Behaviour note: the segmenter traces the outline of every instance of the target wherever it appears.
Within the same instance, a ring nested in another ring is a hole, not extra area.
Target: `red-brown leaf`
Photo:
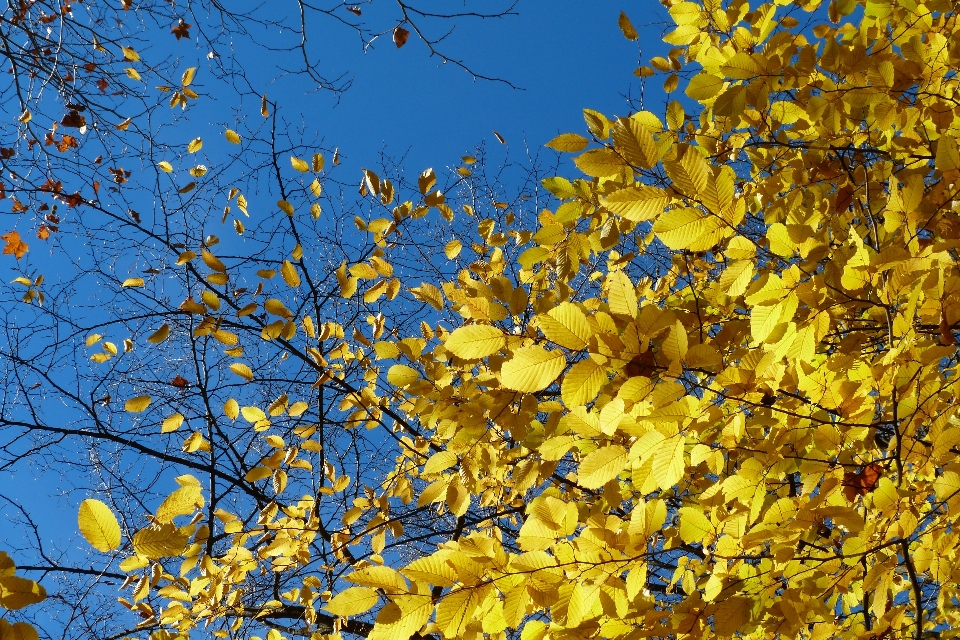
[[[393,32],[393,40],[397,48],[403,47],[406,43],[408,39],[410,32],[402,27],[398,25]]]

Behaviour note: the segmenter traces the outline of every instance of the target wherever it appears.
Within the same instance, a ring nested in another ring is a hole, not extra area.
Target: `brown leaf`
[[[358,16],[362,14],[361,8],[358,6],[348,6],[347,5],[346,10]]]
[[[648,348],[648,350],[640,354],[628,363],[625,368],[625,372],[628,377],[644,376],[650,378],[660,368],[657,363],[655,354],[653,352],[652,348]]]
[[[85,126],[86,122],[85,117],[79,114],[77,110],[73,110],[64,116],[61,122],[62,126],[74,128],[79,128]]]
[[[28,244],[22,241],[18,232],[16,231],[11,231],[1,236],[0,239],[6,242],[2,252],[4,254],[13,254],[18,261],[28,250]]]
[[[943,308],[941,311],[941,317],[939,325],[940,335],[940,343],[944,346],[953,346],[958,343],[956,337],[953,335],[952,330],[947,318],[946,312]]]
[[[182,38],[189,38],[189,29],[193,26],[185,22],[181,19],[178,25],[175,26],[171,29],[171,33],[175,35],[178,41]]]
[[[402,47],[406,44],[410,32],[402,27],[398,25],[393,32],[393,40],[398,49]]]
[[[845,472],[841,485],[845,496],[850,502],[854,502],[856,498],[874,490],[883,472],[883,468],[877,461],[864,466],[860,471],[849,471]]]
[[[189,385],[189,381],[178,374],[174,379],[172,379],[170,383],[171,385],[180,389],[186,389]]]
[[[837,191],[836,204],[835,209],[838,213],[847,211],[852,203],[852,201],[854,190],[850,185],[846,185]]]

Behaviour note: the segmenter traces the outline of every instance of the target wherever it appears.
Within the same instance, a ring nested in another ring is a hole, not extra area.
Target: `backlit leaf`
[[[458,328],[447,339],[444,344],[445,348],[457,357],[465,359],[477,359],[486,357],[495,353],[501,349],[506,342],[502,331],[496,327],[489,325],[471,325]]]
[[[585,457],[580,463],[577,474],[578,484],[589,489],[599,488],[619,475],[626,467],[628,460],[627,450],[618,445],[610,445],[596,449]]]
[[[106,552],[111,551],[119,547],[121,538],[121,531],[116,518],[108,506],[99,500],[87,499],[81,503],[78,513],[78,525],[82,534],[89,544],[99,551]]]
[[[125,404],[125,410],[132,413],[139,413],[147,409],[151,403],[151,397],[148,395],[141,395],[127,400]]]
[[[512,358],[503,364],[500,377],[503,386],[517,391],[528,392],[540,391],[550,385],[560,374],[566,366],[566,359],[561,351],[549,351],[539,346],[521,347],[515,351]]]

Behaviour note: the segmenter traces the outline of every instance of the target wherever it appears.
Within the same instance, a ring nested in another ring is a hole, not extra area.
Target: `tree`
[[[150,236],[168,279],[128,283],[109,271],[98,274],[116,293],[110,330],[133,338],[128,352],[83,335],[103,352],[79,393],[65,387],[31,349],[10,358],[23,401],[2,415],[4,430],[28,429],[48,456],[64,435],[113,442],[116,464],[93,461],[111,506],[85,502],[79,526],[93,546],[117,551],[133,592],[122,601],[156,640],[210,626],[217,637],[251,634],[259,623],[279,635],[399,638],[734,637],[950,637],[957,635],[956,522],[960,492],[956,374],[960,312],[956,194],[960,155],[953,105],[960,56],[953,5],[945,0],[776,3],[755,7],[733,2],[667,2],[674,24],[663,38],[673,49],[636,70],[643,79],[664,75],[666,92],[684,91],[658,115],[644,110],[619,118],[585,110],[589,136],[562,134],[547,146],[569,154],[584,178],[547,177],[541,183],[556,200],[545,210],[525,184],[511,202],[487,186],[491,171],[471,156],[441,191],[431,170],[410,185],[365,171],[362,194],[372,213],[355,221],[365,240],[320,264],[305,238],[325,239],[306,212],[317,194],[309,155],[268,154],[282,200],[254,252],[224,253],[185,216],[183,245]],[[82,409],[90,425],[52,425],[38,412],[24,419],[34,379]],[[38,319],[7,326],[54,330],[69,318],[31,306]],[[158,378],[171,362],[183,364],[183,378]],[[165,430],[183,450],[153,445]],[[638,37],[625,14],[619,21],[626,38]],[[147,466],[129,456],[135,451],[154,457]]]

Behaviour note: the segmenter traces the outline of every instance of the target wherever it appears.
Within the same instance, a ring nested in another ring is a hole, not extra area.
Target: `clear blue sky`
[[[462,20],[441,48],[482,74],[504,78],[522,90],[495,82],[475,80],[463,70],[430,57],[426,46],[414,36],[399,50],[386,35],[364,54],[356,34],[327,20],[310,26],[311,52],[320,72],[330,77],[344,73],[354,81],[352,87],[337,100],[330,92],[318,91],[300,75],[278,75],[279,66],[296,64],[297,58],[266,55],[261,51],[238,51],[255,87],[281,103],[281,113],[290,123],[301,123],[307,132],[316,131],[327,148],[339,148],[347,168],[373,165],[383,148],[395,159],[405,155],[407,171],[452,165],[484,139],[496,147],[493,129],[502,134],[516,154],[525,142],[536,149],[558,133],[585,130],[581,109],[589,107],[609,115],[626,115],[631,111],[624,96],[640,97],[640,80],[633,75],[642,52],[645,60],[665,49],[658,26],[644,26],[667,18],[666,10],[655,0],[538,1],[523,0],[516,6],[517,15],[495,20]],[[223,108],[235,106],[234,95],[224,94],[221,100],[202,99],[190,116],[197,125],[226,120]],[[647,109],[662,111],[665,98],[658,77],[647,81],[645,100]],[[640,43],[625,40],[616,24],[620,10],[626,11],[641,34]],[[182,58],[182,65],[199,64],[198,84],[203,86],[206,51],[193,51]],[[377,7],[396,12],[391,2],[363,6],[365,19],[378,23]],[[259,120],[259,104],[249,99],[242,112],[253,120]],[[493,10],[506,2],[468,3],[468,9]],[[283,33],[264,33],[262,38],[283,41]],[[435,22],[430,32],[438,34],[445,23]],[[222,129],[214,127],[204,136],[222,135]],[[443,9],[456,10],[450,3],[442,3]]]

